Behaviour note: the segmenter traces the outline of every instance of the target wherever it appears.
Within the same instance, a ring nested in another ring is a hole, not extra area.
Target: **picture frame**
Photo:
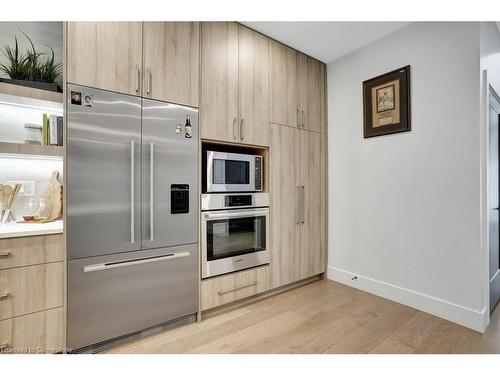
[[[411,109],[410,86],[410,65],[408,65],[384,74],[370,79],[363,82],[363,101],[364,123],[363,136],[366,138],[411,131]]]

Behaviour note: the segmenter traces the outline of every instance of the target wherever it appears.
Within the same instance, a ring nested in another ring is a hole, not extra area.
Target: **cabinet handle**
[[[0,255],[0,257],[8,257],[10,254],[10,252],[1,252]]]
[[[236,140],[237,138],[235,130],[235,127],[237,120],[236,116],[233,121],[233,128],[232,126],[233,130],[232,128],[233,132],[233,140]]]
[[[306,111],[302,110],[302,128],[305,128],[305,112]]]
[[[140,79],[141,81],[140,73],[141,75],[140,70],[138,66],[136,66],[137,77],[136,88],[136,93],[138,93],[139,95],[140,89]]]
[[[243,128],[244,120],[245,119],[241,118],[240,123],[239,132],[240,136],[240,140],[243,141]]]
[[[303,185],[301,186],[302,198],[302,208],[301,210],[302,214],[301,223],[304,224],[305,222],[305,189]]]
[[[301,221],[301,190],[300,186],[297,186],[297,197],[296,216],[296,224],[299,225]]]
[[[246,284],[233,288],[228,289],[219,291],[218,292],[219,295],[222,295],[229,292],[234,291],[245,288],[250,287],[255,285],[259,282],[255,281],[247,284]]]
[[[0,292],[0,299],[3,299],[8,297],[9,296],[9,292]]]
[[[297,107],[297,111],[296,118],[297,116],[296,120],[297,126],[298,127],[300,128],[301,124],[300,126],[300,118],[299,120],[300,112],[299,107]]]
[[[152,79],[152,74],[149,68],[147,70],[147,95],[150,95],[151,91]]]

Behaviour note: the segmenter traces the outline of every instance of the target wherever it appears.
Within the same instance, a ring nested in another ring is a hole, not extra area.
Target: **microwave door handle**
[[[152,141],[150,144],[150,182],[149,180],[150,186],[150,241],[153,242],[154,240],[154,175],[153,177],[154,171],[154,144]]]

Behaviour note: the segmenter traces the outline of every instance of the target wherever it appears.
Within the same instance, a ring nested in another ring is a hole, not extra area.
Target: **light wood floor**
[[[322,280],[207,319],[200,323],[191,324],[151,336],[112,350],[107,353],[500,353],[500,307],[495,311],[487,332],[482,334],[408,307],[328,280]]]

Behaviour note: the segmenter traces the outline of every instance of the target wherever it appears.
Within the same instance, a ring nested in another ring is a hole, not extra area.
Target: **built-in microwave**
[[[223,152],[206,150],[206,169],[205,173],[206,193],[229,192],[258,192],[263,190],[263,165],[262,156],[251,154],[246,154]]]

